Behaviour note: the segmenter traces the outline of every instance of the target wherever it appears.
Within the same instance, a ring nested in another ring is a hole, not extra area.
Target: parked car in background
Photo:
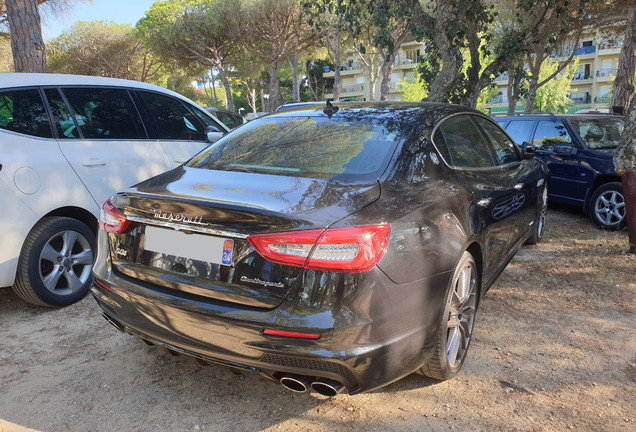
[[[512,115],[493,115],[493,117],[519,145],[526,141],[532,143],[536,150],[536,155],[547,164],[550,173],[548,187],[550,201],[572,204],[581,207],[598,227],[608,230],[617,230],[626,226],[624,198],[620,176],[616,173],[612,158],[624,126],[624,117],[608,114],[585,114],[563,115],[524,113]]]
[[[214,140],[228,132],[227,128],[191,101],[175,93],[153,85],[131,81],[71,75],[1,73],[0,78],[0,199],[3,209],[0,219],[0,286],[13,286],[17,295],[27,301],[40,305],[61,306],[75,302],[87,293],[92,282],[91,270],[95,254],[95,236],[100,204],[114,192],[184,163]]]
[[[417,371],[441,380],[452,378],[462,367],[471,340],[476,310],[482,297],[524,242],[537,243],[542,235],[547,204],[545,164],[522,151],[491,118],[471,109],[445,104],[366,103],[340,104],[281,111],[251,122],[222,139],[184,165],[112,196],[102,207],[93,293],[109,322],[122,331],[141,336],[146,342],[209,361],[258,372],[296,392],[311,390],[330,397],[342,391],[352,394],[373,389]]]
[[[205,108],[209,112],[222,122],[226,127],[230,129],[235,129],[248,121],[245,118],[239,114],[232,111],[222,109],[212,108]]]

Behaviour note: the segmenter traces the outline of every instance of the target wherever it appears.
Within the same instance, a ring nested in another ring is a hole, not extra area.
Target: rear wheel
[[[73,303],[84,297],[90,288],[92,281],[92,266],[95,255],[95,237],[93,232],[84,224],[74,219],[63,217],[48,217],[39,222],[30,233],[26,240],[21,253],[16,280],[13,289],[19,297],[28,302],[44,306],[65,306]]]
[[[611,182],[603,185],[596,189],[592,196],[590,206],[590,218],[598,227],[606,230],[613,231],[622,229],[626,224],[626,211],[622,185],[620,182]]]
[[[527,244],[534,245],[540,242],[544,233],[545,223],[547,217],[548,203],[548,191],[546,186],[543,191],[539,199],[538,208],[538,213],[532,228],[531,234],[526,241]]]
[[[446,380],[454,377],[460,370],[464,362],[471,339],[477,306],[478,284],[478,274],[475,260],[469,252],[465,251],[454,272],[450,288],[446,300],[435,352],[432,359],[419,371],[425,375],[440,380]]]

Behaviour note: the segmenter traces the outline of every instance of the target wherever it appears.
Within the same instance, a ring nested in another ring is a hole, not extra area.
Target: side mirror
[[[535,147],[531,144],[527,142],[523,142],[521,148],[523,155],[523,159],[526,160],[530,160],[534,158],[535,154]]]
[[[556,144],[553,149],[555,153],[562,154],[574,154],[576,153],[576,149],[570,144]]]
[[[218,140],[224,135],[219,129],[214,126],[210,125],[205,128],[204,133],[206,140],[210,143],[216,142]]]

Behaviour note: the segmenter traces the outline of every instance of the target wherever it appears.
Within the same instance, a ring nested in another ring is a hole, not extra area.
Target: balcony
[[[604,95],[595,97],[594,99],[594,103],[607,104],[608,104],[611,102],[612,96],[611,94],[606,94]]]
[[[606,77],[611,79],[611,75],[616,75],[617,70],[616,66],[612,68],[604,68],[597,70],[596,75],[597,77],[602,78]]]
[[[508,81],[509,80],[509,76],[507,73],[503,73],[498,75],[497,75],[494,80],[496,82],[504,81]]]
[[[591,72],[587,73],[581,72],[579,72],[574,74],[572,81],[583,80],[588,80],[593,78],[593,73]]]
[[[364,92],[364,85],[360,84],[356,84],[358,85],[342,86],[341,89],[340,93],[343,94],[359,93]]]
[[[576,53],[577,56],[592,54],[594,54],[596,51],[596,46],[587,46],[585,47],[581,47],[577,48]]]
[[[579,93],[574,93],[570,94],[569,98],[577,104],[587,104],[591,103],[591,97],[589,92],[577,92]]]
[[[611,40],[605,40],[601,42],[598,46],[599,50],[599,55],[607,55],[619,53],[623,45],[623,40],[615,40],[609,39]]]
[[[495,104],[508,103],[508,101],[507,96],[499,95],[487,100],[486,104]]]
[[[400,68],[411,68],[421,61],[422,61],[423,57],[422,56],[418,56],[414,59],[407,58],[405,59],[401,59],[398,57],[396,57],[394,64],[395,67]]]

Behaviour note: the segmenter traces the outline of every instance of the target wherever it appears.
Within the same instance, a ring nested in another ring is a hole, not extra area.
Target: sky
[[[118,24],[129,24],[134,25],[140,19],[156,0],[92,0],[94,1],[84,3],[80,1],[72,5],[65,17],[61,18],[48,16],[43,18],[43,36],[45,40],[49,40],[58,36],[65,30],[70,28],[76,21],[92,21],[99,20],[112,21]]]

